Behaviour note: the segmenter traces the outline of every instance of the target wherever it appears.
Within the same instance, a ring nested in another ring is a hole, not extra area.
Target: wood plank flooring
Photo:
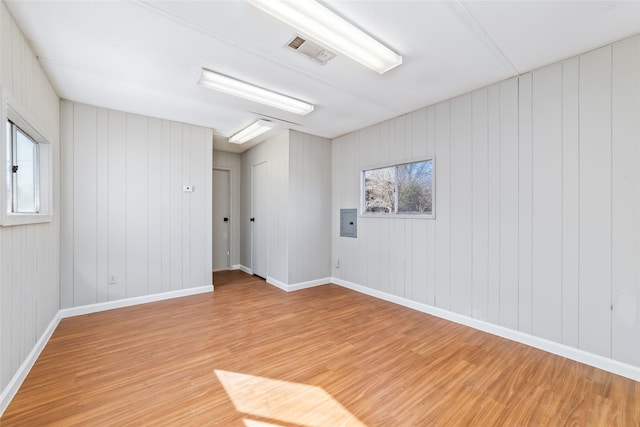
[[[522,345],[333,285],[286,293],[258,279],[236,271],[215,273],[215,292],[75,317],[62,321],[1,420],[2,426],[24,425],[95,426],[109,425],[289,427],[302,426],[556,426],[640,426],[640,383]]]

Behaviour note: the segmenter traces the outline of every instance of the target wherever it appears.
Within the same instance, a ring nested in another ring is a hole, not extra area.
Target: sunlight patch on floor
[[[248,418],[244,419],[246,427],[270,427],[281,426],[277,423],[293,424],[306,427],[325,426],[365,426],[361,422],[328,393],[320,387],[297,383],[220,370],[214,370],[217,376],[236,409],[240,412],[252,417],[269,420],[268,422]]]

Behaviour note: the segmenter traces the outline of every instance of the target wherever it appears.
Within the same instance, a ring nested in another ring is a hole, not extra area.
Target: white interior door
[[[212,263],[214,271],[219,270],[225,270],[230,268],[230,174],[229,170],[213,169],[213,176],[213,246],[212,250],[213,254],[213,258]]]
[[[251,220],[252,252],[252,272],[256,275],[266,279],[267,273],[267,259],[268,211],[268,164],[265,162],[253,166],[252,171],[252,213]]]

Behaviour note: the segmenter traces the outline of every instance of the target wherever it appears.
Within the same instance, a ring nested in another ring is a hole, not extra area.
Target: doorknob
[[[255,222],[255,218],[250,218],[251,223],[252,222]]]
[[[226,217],[224,218],[223,219],[224,222],[228,222],[230,220]]]

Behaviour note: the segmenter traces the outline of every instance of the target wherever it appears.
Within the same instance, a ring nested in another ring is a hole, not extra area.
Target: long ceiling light
[[[274,127],[274,123],[264,120],[258,120],[237,133],[230,137],[228,141],[231,143],[242,144],[268,131]]]
[[[247,0],[253,5],[279,19],[315,41],[323,45],[328,49],[346,56],[382,74],[402,63],[402,56],[393,51],[344,19],[314,0]]]
[[[198,84],[204,87],[236,96],[297,114],[302,115],[306,115],[314,110],[314,105],[263,88],[207,69],[203,68]]]

